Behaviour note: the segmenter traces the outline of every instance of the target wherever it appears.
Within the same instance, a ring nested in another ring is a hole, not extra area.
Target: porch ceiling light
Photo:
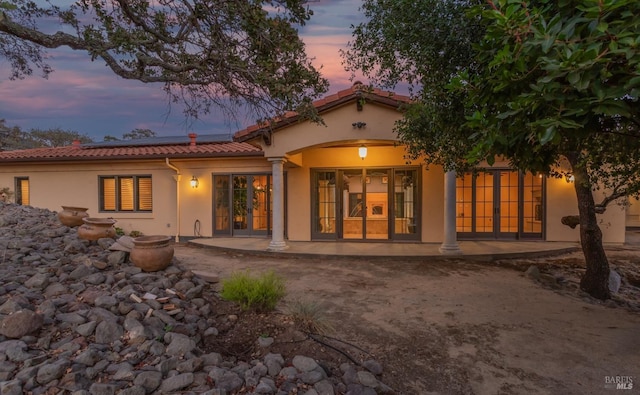
[[[192,188],[197,188],[199,184],[197,177],[193,176],[192,177],[191,181],[190,179],[190,184]]]
[[[358,150],[358,154],[361,159],[364,160],[364,159],[367,155],[367,148],[365,145],[361,145]]]

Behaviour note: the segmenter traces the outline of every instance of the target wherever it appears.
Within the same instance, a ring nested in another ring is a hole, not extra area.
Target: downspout
[[[165,158],[166,164],[167,166],[177,172],[173,177],[176,182],[176,208],[177,226],[175,238],[175,242],[177,243],[179,242],[180,228],[181,219],[180,214],[181,210],[180,209],[180,197],[179,182],[181,178],[180,170],[175,166],[170,163],[168,158]]]

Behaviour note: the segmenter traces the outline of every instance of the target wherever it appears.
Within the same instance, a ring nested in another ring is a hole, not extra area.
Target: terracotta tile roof
[[[312,103],[320,115],[321,114],[343,104],[362,99],[370,103],[372,102],[398,108],[403,104],[407,104],[411,102],[411,98],[408,96],[395,94],[394,92],[384,91],[379,89],[366,87],[360,83],[355,83],[352,87],[324,97]],[[294,112],[287,112],[280,118],[273,120],[271,124],[267,123],[258,124],[250,126],[243,130],[239,131],[234,134],[234,140],[239,141],[247,141],[269,130],[273,131],[299,121],[298,113]]]
[[[126,140],[114,147],[111,141],[107,144],[94,143],[85,145],[77,144],[69,146],[50,148],[40,148],[0,152],[0,163],[31,162],[109,160],[125,159],[208,158],[232,156],[263,156],[262,150],[247,143],[229,141],[196,143],[194,146],[189,143],[179,143],[154,145],[150,142],[145,145],[138,145],[135,141],[130,145],[126,145]]]

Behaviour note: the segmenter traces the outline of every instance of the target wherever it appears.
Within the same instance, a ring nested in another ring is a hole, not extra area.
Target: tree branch
[[[29,41],[46,48],[52,49],[67,46],[75,50],[88,50],[85,42],[69,34],[62,32],[57,32],[53,35],[49,35],[33,29],[27,28],[10,20],[10,18],[4,13],[0,13],[0,31],[19,38],[25,40]]]

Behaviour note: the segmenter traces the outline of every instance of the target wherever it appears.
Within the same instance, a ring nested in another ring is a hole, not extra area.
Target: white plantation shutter
[[[152,182],[151,177],[139,177],[138,180],[138,210],[143,211],[152,211]]]
[[[152,211],[152,178],[149,176],[106,176],[100,177],[101,187],[101,211],[128,212],[137,211]]]
[[[120,209],[120,211],[134,211],[134,181],[132,177],[128,177],[126,178],[119,178]]]
[[[103,202],[102,209],[105,211],[116,211],[116,185],[115,178],[102,178],[102,191],[103,195],[102,198]]]
[[[29,179],[22,179],[20,183],[21,203],[23,205],[30,205],[29,183]]]

